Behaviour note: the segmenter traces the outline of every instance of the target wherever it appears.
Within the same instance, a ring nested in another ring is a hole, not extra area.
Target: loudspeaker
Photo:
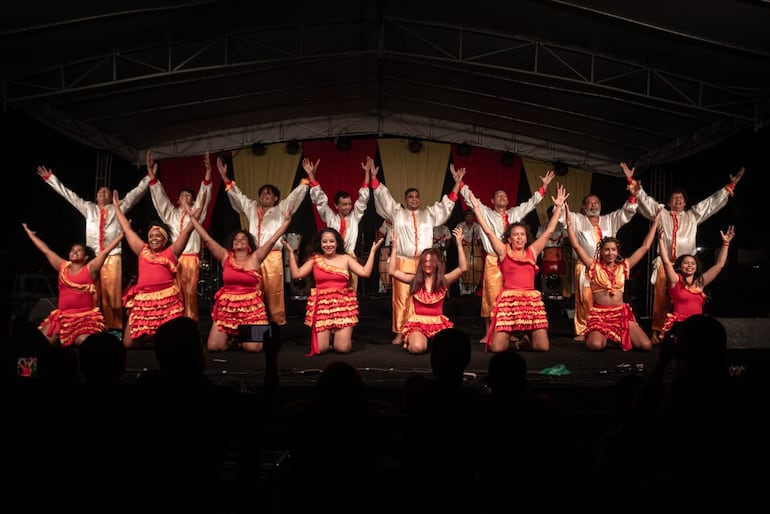
[[[48,298],[43,298],[38,301],[30,311],[28,315],[28,320],[36,325],[43,321],[50,312],[57,308],[58,297],[50,297]]]

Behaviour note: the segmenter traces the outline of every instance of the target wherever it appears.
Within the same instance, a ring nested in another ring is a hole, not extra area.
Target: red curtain
[[[521,159],[518,155],[514,157],[513,166],[507,166],[502,164],[503,151],[494,150],[474,147],[470,147],[470,152],[468,156],[458,155],[458,145],[452,145],[452,157],[455,168],[466,167],[466,173],[464,181],[483,204],[490,206],[492,197],[495,191],[501,189],[507,193],[511,207],[517,205],[518,191],[521,177],[522,165]],[[470,207],[462,200],[463,211]]]
[[[203,155],[163,159],[158,161],[158,176],[169,199],[173,204],[177,203],[181,188],[190,188],[197,194],[205,174],[204,160]],[[222,181],[216,166],[216,155],[211,154],[212,178],[212,195],[209,202],[205,219],[203,223],[204,227],[208,229],[211,222],[211,218]]]
[[[329,206],[334,209],[334,196],[338,191],[343,190],[349,193],[354,203],[357,199],[359,190],[363,183],[364,172],[361,166],[365,161],[367,156],[374,158],[377,147],[377,139],[350,139],[350,150],[342,151],[337,148],[334,139],[303,141],[303,157],[309,159],[313,162],[320,159],[316,175],[316,179],[329,199]],[[317,230],[322,229],[325,225],[320,218],[316,209],[313,209]]]

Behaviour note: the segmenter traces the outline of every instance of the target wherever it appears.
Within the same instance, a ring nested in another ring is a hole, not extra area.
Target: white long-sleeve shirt
[[[372,184],[376,212],[383,218],[391,222],[397,237],[396,255],[405,258],[417,258],[423,250],[433,247],[433,228],[446,222],[450,217],[455,204],[457,195],[452,193],[443,195],[441,200],[427,207],[422,207],[416,210],[410,210],[395,201],[386,186],[375,179]]]
[[[499,240],[503,235],[505,230],[509,224],[520,221],[528,214],[532,211],[543,198],[542,188],[536,191],[530,199],[517,206],[509,208],[503,212],[499,212],[481,203],[479,212],[475,212],[477,216],[483,216]],[[482,245],[486,253],[491,254],[496,254],[487,235],[482,230],[481,237]],[[471,197],[474,195],[471,190],[466,184],[461,188],[460,193],[468,205],[472,205]]]
[[[164,223],[168,225],[171,232],[171,236],[174,241],[179,237],[181,231],[188,221],[186,212],[181,208],[171,202],[168,197],[160,181],[156,180],[149,185],[150,192],[153,203],[158,214]],[[202,181],[192,209],[194,212],[203,202],[203,208],[199,218],[199,222],[203,223],[205,218],[212,190],[212,184],[210,180],[208,184]],[[197,231],[193,231],[190,235],[188,242],[183,251],[183,254],[199,254],[201,249],[200,236]]]
[[[730,195],[728,187],[723,187],[705,199],[695,204],[688,209],[677,213],[669,211],[662,213],[660,220],[660,226],[663,232],[663,240],[670,252],[672,263],[680,255],[695,255],[697,248],[697,226],[709,218],[726,205]],[[660,207],[666,207],[647,195],[640,185],[637,197],[639,204],[639,213],[646,218],[653,220]],[[655,283],[661,263],[660,257],[656,257],[653,263],[651,282]]]
[[[582,249],[591,257],[595,257],[598,243],[605,237],[615,237],[621,227],[628,223],[636,213],[638,208],[638,204],[627,200],[621,208],[606,214],[599,215],[597,225],[594,226],[588,216],[582,213],[570,213],[576,237]],[[562,215],[559,220],[563,222],[566,216]]]
[[[114,210],[112,202],[101,208],[96,202],[84,200],[74,192],[62,184],[58,178],[52,173],[44,180],[48,185],[81,213],[85,219],[85,242],[97,255],[122,232]],[[125,213],[133,207],[147,191],[150,180],[150,176],[144,176],[136,187],[127,193],[120,204],[121,211]],[[120,242],[109,254],[116,255],[121,254],[122,247]]]
[[[309,188],[307,184],[301,183],[291,191],[287,197],[280,201],[277,205],[270,208],[263,213],[258,202],[244,195],[233,181],[226,187],[229,201],[235,211],[246,216],[249,221],[249,230],[254,236],[259,246],[265,244],[284,222],[282,211],[289,211],[294,215],[307,194]],[[274,244],[273,250],[282,250],[282,244],[280,240]]]
[[[345,252],[354,252],[359,233],[359,223],[363,216],[367,206],[370,195],[369,186],[361,186],[358,193],[358,197],[350,213],[345,219],[346,228],[344,235]],[[320,184],[314,184],[309,190],[311,201],[315,205],[321,219],[327,226],[341,232],[341,226],[342,216],[328,205],[328,197],[322,189]]]

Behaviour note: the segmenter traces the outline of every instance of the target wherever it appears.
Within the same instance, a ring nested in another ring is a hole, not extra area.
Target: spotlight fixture
[[[515,154],[509,151],[507,151],[502,154],[501,158],[501,162],[502,166],[504,166],[509,167],[514,165],[515,159]]]
[[[418,153],[420,152],[422,148],[422,144],[419,140],[415,139],[411,139],[408,144],[408,148],[411,153]]]
[[[290,140],[286,145],[286,152],[291,155],[296,155],[300,150],[300,146],[299,142],[295,140]]]
[[[261,142],[256,142],[254,143],[253,143],[251,148],[253,155],[257,156],[261,156],[265,154],[267,150],[267,148],[265,144]]]
[[[335,141],[336,148],[341,152],[346,152],[350,151],[352,144],[350,138],[343,136],[338,136]]]
[[[563,176],[567,174],[569,170],[569,169],[568,165],[560,161],[556,161],[553,163],[553,167],[554,173],[558,176]]]
[[[457,145],[456,150],[457,155],[465,157],[469,156],[471,151],[470,145],[466,143],[462,143],[459,145]]]

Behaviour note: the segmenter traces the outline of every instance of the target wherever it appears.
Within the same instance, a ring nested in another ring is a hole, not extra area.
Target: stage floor
[[[331,353],[310,357],[304,356],[309,350],[309,327],[304,325],[305,302],[301,300],[287,300],[288,323],[282,327],[282,346],[279,358],[282,386],[306,386],[314,383],[320,370],[333,360],[344,360],[357,367],[371,387],[399,387],[407,376],[416,373],[430,373],[430,355],[411,355],[399,345],[390,344],[394,334],[390,330],[391,310],[389,297],[361,297],[359,323],[354,332],[352,353],[346,354]],[[549,352],[521,351],[527,363],[530,381],[535,384],[601,387],[612,385],[626,373],[645,374],[657,359],[657,349],[650,352],[624,351],[614,345],[601,352],[588,352],[582,343],[573,341],[572,320],[567,316],[569,304],[567,300],[559,302],[548,302],[551,348]],[[480,298],[473,296],[447,298],[444,311],[457,327],[467,332],[474,344],[471,361],[466,371],[470,381],[485,376],[491,354],[484,351],[484,345],[478,342],[484,333],[484,322],[477,314],[480,309]],[[727,330],[732,365],[743,366],[756,352],[770,351],[770,318],[720,318]],[[207,353],[207,374],[216,381],[229,380],[240,384],[248,389],[258,388],[264,372],[264,355],[235,351]],[[134,377],[143,370],[157,367],[154,352],[149,348],[129,351],[127,376]],[[555,376],[542,374],[543,369],[562,364],[570,374]],[[210,319],[201,319],[201,329],[205,341],[210,325]],[[649,331],[649,320],[641,319],[641,323]],[[200,312],[209,310],[204,306]]]

